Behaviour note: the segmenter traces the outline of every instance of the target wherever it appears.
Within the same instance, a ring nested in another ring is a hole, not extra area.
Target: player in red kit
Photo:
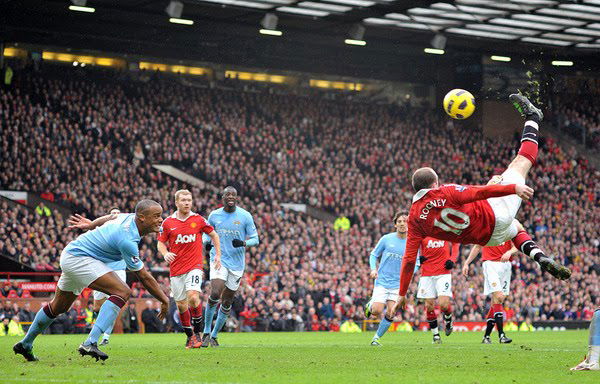
[[[517,248],[513,245],[511,241],[507,241],[497,246],[482,247],[478,245],[473,246],[468,257],[463,266],[462,272],[465,277],[468,277],[470,263],[476,258],[480,251],[482,252],[483,269],[484,279],[484,295],[492,295],[491,306],[486,316],[487,326],[482,343],[487,344],[491,344],[490,336],[495,324],[497,328],[500,343],[511,343],[512,339],[508,338],[503,331],[503,303],[510,291],[510,287],[512,268],[510,260],[512,256],[518,252]]]
[[[396,308],[403,309],[406,304],[406,295],[412,276],[418,250],[423,239],[428,236],[457,243],[495,246],[511,240],[519,250],[539,263],[542,269],[557,278],[565,280],[570,277],[571,271],[545,255],[515,218],[523,198],[529,200],[533,195],[533,189],[525,185],[525,178],[536,160],[538,149],[538,134],[539,124],[543,118],[543,113],[524,96],[512,94],[510,100],[517,110],[526,118],[519,152],[502,175],[502,179],[498,184],[484,186],[440,185],[435,171],[430,168],[420,168],[412,175],[412,184],[416,193],[413,197],[413,203],[409,212],[409,217],[407,246],[401,274],[399,296]]]
[[[435,311],[436,298],[444,315],[446,337],[451,334],[453,329],[451,300],[452,296],[452,282],[451,269],[454,268],[458,255],[460,245],[451,243],[444,240],[440,240],[430,237],[425,237],[421,243],[421,254],[420,258],[421,268],[421,276],[419,280],[417,291],[417,299],[425,299],[425,304],[428,323],[433,334],[433,342],[438,344],[441,343],[441,339],[438,326],[437,315]]]
[[[158,250],[170,266],[171,289],[173,297],[177,304],[182,326],[187,336],[186,348],[201,348],[200,334],[203,325],[202,316],[202,309],[200,303],[200,295],[203,277],[203,252],[202,234],[205,233],[210,236],[216,250],[215,263],[215,268],[219,269],[221,255],[219,237],[213,227],[209,225],[202,216],[191,211],[192,205],[192,193],[187,190],[180,190],[175,193],[175,202],[177,209],[175,213],[163,221],[158,238]]]

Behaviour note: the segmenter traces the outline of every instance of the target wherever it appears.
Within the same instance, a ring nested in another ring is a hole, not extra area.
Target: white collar
[[[184,220],[179,219],[177,216],[177,211],[176,211],[169,217],[176,219],[180,221],[184,221],[188,219],[193,216],[198,215],[195,212],[191,211],[190,212],[189,216]]]
[[[423,197],[426,193],[430,191],[432,189],[420,189],[413,197],[412,202],[414,203]]]

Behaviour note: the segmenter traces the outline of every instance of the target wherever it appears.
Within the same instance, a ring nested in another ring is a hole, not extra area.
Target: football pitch
[[[588,331],[574,331],[556,332],[545,331],[529,333],[514,332],[508,335],[515,339],[511,345],[499,345],[495,332],[492,346],[480,344],[482,333],[456,333],[443,339],[443,345],[432,345],[430,333],[389,333],[382,338],[383,347],[373,347],[369,345],[372,333],[354,334],[326,333],[252,333],[222,334],[219,339],[221,346],[217,348],[187,350],[183,348],[184,335],[179,334],[113,335],[109,346],[103,348],[111,357],[105,362],[98,362],[88,357],[80,357],[76,350],[85,335],[41,335],[34,350],[41,361],[27,364],[22,357],[13,355],[12,346],[19,339],[14,337],[0,337],[0,383],[174,383],[348,383],[386,382],[403,383],[562,383],[600,383],[600,372],[570,372],[569,368],[579,363],[587,351]]]

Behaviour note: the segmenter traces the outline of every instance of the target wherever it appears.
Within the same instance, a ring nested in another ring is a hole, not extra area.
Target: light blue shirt
[[[219,236],[221,249],[221,264],[227,268],[234,271],[243,271],[245,268],[245,247],[234,248],[232,245],[232,239],[238,239],[246,242],[246,247],[255,246],[259,244],[259,239],[254,221],[252,216],[247,210],[237,206],[234,212],[228,213],[222,207],[211,212],[208,218],[208,223],[213,226]],[[214,261],[215,253],[214,247],[210,253],[211,264]],[[210,242],[210,237],[204,234],[203,239],[204,243]]]
[[[396,232],[392,232],[381,237],[376,246],[371,253],[369,261],[371,269],[375,269],[377,260],[379,258],[378,276],[375,282],[375,286],[381,286],[387,289],[398,289],[400,284],[400,275],[402,262],[406,247],[406,239],[399,238]],[[416,270],[419,264],[417,259],[417,265]]]
[[[125,264],[126,268],[133,271],[137,271],[142,269],[144,265],[139,256],[138,245],[141,239],[135,220],[135,214],[130,213],[126,214],[119,214],[116,219],[109,221],[97,228],[81,235],[67,245],[64,250],[74,256],[84,256],[91,257],[105,263],[111,268],[116,269],[112,266]]]

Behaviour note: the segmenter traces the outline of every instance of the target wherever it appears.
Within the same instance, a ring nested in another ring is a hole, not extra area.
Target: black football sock
[[[487,323],[484,337],[489,337],[491,334],[495,325],[495,320],[492,318],[488,319],[487,318]]]
[[[438,320],[436,319],[434,320],[428,321],[430,329],[433,333],[435,336],[435,334],[439,334],[438,324]]]
[[[494,316],[495,318],[495,322],[497,327],[498,333],[500,337],[504,336],[503,327],[503,314],[501,311],[500,313],[496,313]]]

